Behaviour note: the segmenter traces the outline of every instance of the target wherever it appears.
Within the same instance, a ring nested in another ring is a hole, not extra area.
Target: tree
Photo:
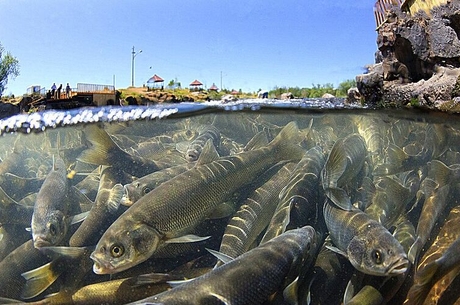
[[[14,79],[19,75],[19,61],[8,52],[5,53],[4,47],[0,43],[0,98],[3,92],[6,88],[7,83],[9,78]]]
[[[340,83],[337,90],[337,96],[346,96],[349,89],[353,87],[356,87],[356,81],[353,79],[349,79]]]

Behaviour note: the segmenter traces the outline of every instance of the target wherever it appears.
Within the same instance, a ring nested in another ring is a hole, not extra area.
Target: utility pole
[[[219,72],[221,72],[220,75],[221,76],[220,79],[221,80],[220,83],[220,88],[221,92],[223,88],[222,81],[222,71]]]
[[[133,45],[132,50],[132,63],[131,80],[131,86],[134,87],[134,75],[135,67],[134,69],[135,62],[135,58],[138,54],[142,53],[142,50],[140,50],[137,52],[135,52],[135,48]]]

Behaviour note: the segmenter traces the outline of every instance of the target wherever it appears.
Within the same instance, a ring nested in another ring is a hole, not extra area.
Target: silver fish
[[[281,190],[288,180],[295,165],[296,164],[290,163],[280,168],[268,181],[254,191],[243,203],[238,210],[230,220],[223,235],[219,252],[234,258],[248,251],[257,238],[267,226],[276,208],[278,201],[278,195]]]
[[[363,137],[358,134],[351,134],[345,138],[337,140],[332,149],[327,159],[323,170],[321,174],[323,188],[326,196],[338,207],[345,210],[351,210],[351,202],[349,196],[345,190],[346,185],[351,183],[349,182],[358,175],[363,166],[367,152],[367,148]]]
[[[283,233],[289,226],[293,228],[315,223],[319,220],[315,218],[320,214],[318,213],[320,197],[317,186],[319,182],[320,174],[325,162],[325,158],[322,150],[319,146],[315,146],[307,151],[303,157],[296,166],[288,182],[279,195],[279,202],[271,221],[261,241],[263,243]]]
[[[54,163],[53,168],[47,176],[43,184],[38,193],[32,217],[31,225],[34,247],[39,248],[53,245],[57,245],[64,239],[71,221],[70,219],[71,215],[76,215],[79,208],[78,204],[73,203],[68,200],[70,187],[67,178],[67,172],[64,162],[60,157],[56,157]]]
[[[120,208],[121,201],[124,194],[124,189],[121,183],[116,182],[125,182],[128,178],[117,170],[112,167],[104,167],[101,172],[100,183],[95,202],[88,215],[71,237],[68,244],[72,247],[92,246],[96,244],[102,234],[112,222],[120,216],[125,209]]]
[[[370,205],[363,211],[368,215],[382,224],[385,228],[389,228],[393,226],[398,218],[415,196],[411,192],[411,190],[405,187],[398,181],[391,177],[385,176],[378,179],[376,185],[369,181],[366,185],[370,188],[367,191],[369,197]]]
[[[445,289],[460,271],[460,206],[456,206],[451,210],[449,215],[432,245],[424,255],[419,264],[414,276],[414,284],[410,289],[407,295],[407,299],[405,304],[423,304],[431,289],[441,278],[445,277],[441,284]],[[452,271],[452,274],[448,274]]]
[[[358,270],[366,274],[382,276],[395,275],[405,273],[409,264],[407,256],[399,242],[394,238],[386,228],[363,212],[357,209],[347,211],[337,208],[333,205],[327,202],[324,206],[324,218],[331,238],[335,246],[334,250],[347,257],[352,265]]]
[[[143,176],[160,169],[160,167],[153,161],[140,157],[131,155],[124,151],[117,145],[103,128],[96,125],[87,125],[84,131],[87,140],[91,143],[91,147],[81,153],[77,160],[88,163],[98,165],[117,166],[122,170],[134,176]]]
[[[251,182],[273,165],[283,160],[299,160],[303,154],[303,150],[295,143],[298,136],[298,130],[295,123],[289,123],[269,145],[258,148],[232,156],[219,158],[209,140],[195,167],[162,184],[136,202],[133,206],[112,224],[99,241],[91,256],[95,263],[93,271],[99,274],[119,272],[138,264],[153,255],[158,248],[173,242],[189,242],[197,239],[186,236],[220,203],[225,201],[228,197],[241,187]]]
[[[230,304],[234,305],[253,304],[263,304],[274,293],[283,289],[294,280],[298,273],[299,269],[311,253],[314,253],[316,248],[315,231],[311,226],[288,231],[264,244],[213,270],[189,282],[183,284],[168,291],[133,303],[131,304],[161,304],[165,305],[172,304],[176,305],[185,304]]]
[[[124,185],[125,193],[123,196],[121,204],[128,206],[130,206],[142,197],[154,189],[159,185],[188,170],[195,166],[195,163],[187,162],[187,163],[175,166],[158,171],[152,173],[134,180],[133,182]]]
[[[411,247],[408,253],[408,257],[411,262],[414,263],[423,247],[429,238],[432,230],[445,208],[447,203],[447,199],[450,189],[450,185],[445,185],[439,188],[437,183],[427,177],[422,183],[423,185],[425,195],[425,199],[417,225],[416,233],[417,237],[414,243]]]
[[[199,157],[205,144],[210,139],[218,152],[219,151],[220,143],[220,134],[219,130],[215,127],[211,125],[199,126],[198,130],[199,134],[189,145],[186,150],[185,157],[189,162],[196,161]]]

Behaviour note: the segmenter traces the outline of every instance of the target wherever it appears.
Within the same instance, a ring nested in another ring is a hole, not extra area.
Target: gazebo
[[[216,91],[218,91],[218,87],[213,83],[211,87],[207,90],[212,91],[218,92]]]
[[[147,81],[147,87],[150,89],[160,89],[164,88],[164,81],[162,78],[155,74]]]
[[[203,84],[199,81],[198,80],[194,80],[190,85],[192,91],[197,91],[202,90],[202,88]]]

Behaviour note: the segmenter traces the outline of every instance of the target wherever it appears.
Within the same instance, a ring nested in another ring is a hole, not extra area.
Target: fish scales
[[[132,303],[136,304],[161,304],[165,305],[172,304],[176,305],[185,304],[230,304],[234,305],[261,304],[268,300],[269,296],[285,287],[289,283],[285,283],[285,279],[293,279],[299,268],[308,256],[315,251],[316,246],[315,242],[316,234],[312,227],[307,226],[302,228],[291,230],[268,242],[243,254],[237,258],[189,282],[185,283],[166,292]]]
[[[276,208],[278,201],[278,194],[285,185],[291,173],[295,166],[293,163],[289,163],[279,169],[277,173],[272,176],[266,183],[254,191],[250,196],[241,206],[229,222],[222,238],[221,246],[219,252],[234,258],[242,254],[247,251],[263,230],[268,224]]]
[[[193,168],[162,184],[139,200],[109,227],[102,237],[93,253],[96,273],[107,272],[112,273],[116,270],[126,268],[145,260],[153,254],[157,248],[169,240],[186,235],[198,224],[220,203],[241,187],[252,182],[262,173],[281,160],[292,159],[300,160],[304,152],[297,144],[298,130],[295,123],[289,123],[269,145],[255,149],[233,156],[218,158],[215,149],[208,154],[214,156],[209,163],[203,164],[199,163]],[[127,257],[125,250],[136,257],[124,262],[123,258]],[[142,245],[142,251],[133,251],[133,240],[137,246]],[[207,141],[207,150],[212,151],[211,141]],[[117,251],[113,256],[109,253],[115,246]],[[102,262],[104,262],[106,271],[101,270]],[[203,159],[208,155],[207,151],[202,154]],[[114,264],[124,265],[117,269]],[[124,245],[121,240],[128,244]]]

